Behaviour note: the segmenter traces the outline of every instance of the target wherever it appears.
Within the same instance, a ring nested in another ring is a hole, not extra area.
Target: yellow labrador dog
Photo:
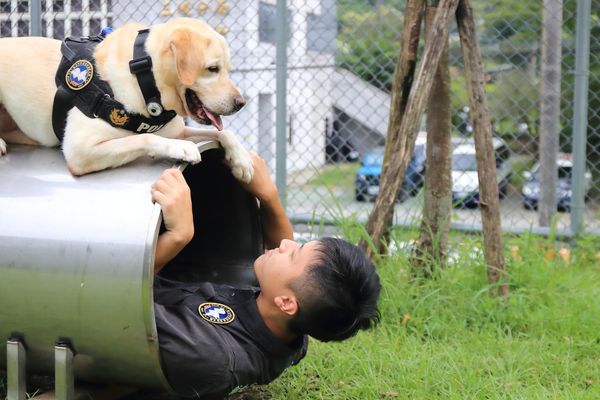
[[[11,38],[0,39],[0,149],[0,156],[7,153],[7,142],[56,146],[61,144],[71,174],[80,175],[125,164],[143,155],[177,159],[193,163],[202,160],[194,142],[211,139],[220,140],[235,177],[249,183],[253,174],[252,160],[231,132],[222,129],[221,115],[229,115],[239,110],[246,102],[229,78],[230,62],[229,52],[225,39],[205,23],[195,19],[180,18],[146,28],[138,24],[129,24],[104,36],[96,36],[89,51],[90,43],[69,42],[37,37]],[[184,115],[201,124],[212,125],[218,130],[207,130],[184,126]]]

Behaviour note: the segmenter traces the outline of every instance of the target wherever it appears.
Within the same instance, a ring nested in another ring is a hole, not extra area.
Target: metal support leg
[[[55,400],[70,400],[74,399],[74,384],[73,361],[73,352],[67,344],[58,343],[55,347]]]
[[[7,400],[26,400],[26,363],[25,348],[22,342],[17,339],[9,339],[7,342]]]

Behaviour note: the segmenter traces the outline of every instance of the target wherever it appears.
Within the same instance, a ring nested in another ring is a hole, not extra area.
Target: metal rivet
[[[158,103],[154,102],[151,102],[147,104],[147,110],[150,115],[155,117],[160,115],[163,111],[163,110],[162,106]]]

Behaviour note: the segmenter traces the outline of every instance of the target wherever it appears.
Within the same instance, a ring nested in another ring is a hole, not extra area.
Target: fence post
[[[277,0],[276,5],[276,24],[275,28],[276,40],[276,183],[281,201],[286,207],[286,182],[287,170],[286,161],[287,157],[286,138],[287,104],[286,98],[287,92],[287,21],[288,17],[286,0]]]
[[[30,5],[30,36],[42,36],[42,32],[41,27],[42,27],[41,8],[41,0],[31,0]]]
[[[590,26],[591,0],[577,0],[576,46],[575,84],[574,99],[573,126],[573,168],[571,206],[571,231],[574,236],[581,233],[583,229],[583,216],[585,208],[585,193],[584,181],[586,161],[587,157],[586,152],[588,117],[588,88],[590,45]]]

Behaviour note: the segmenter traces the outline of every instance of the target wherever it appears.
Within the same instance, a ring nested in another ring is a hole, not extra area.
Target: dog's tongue
[[[210,112],[204,108],[206,115],[210,120],[215,128],[220,132],[223,128],[221,117]]]

